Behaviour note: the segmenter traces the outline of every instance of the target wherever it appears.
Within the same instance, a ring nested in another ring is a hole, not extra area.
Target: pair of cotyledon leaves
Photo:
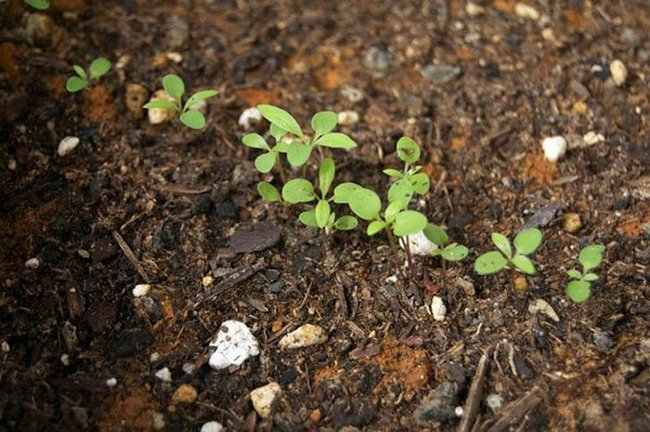
[[[526,256],[531,254],[541,245],[542,239],[542,232],[534,227],[520,231],[516,236],[513,242],[515,247],[514,254],[508,239],[503,235],[499,233],[493,233],[491,237],[498,250],[485,253],[478,257],[474,266],[477,273],[484,275],[496,273],[510,264],[517,269],[527,274],[534,274],[536,271],[534,263]]]
[[[582,249],[579,255],[579,261],[583,268],[582,272],[575,269],[568,270],[567,273],[572,280],[567,284],[567,295],[573,302],[580,303],[586,301],[591,295],[591,283],[599,279],[598,275],[591,271],[599,266],[602,261],[605,248],[603,245],[589,245]]]
[[[77,75],[69,77],[66,83],[66,89],[70,92],[78,92],[88,87],[90,82],[99,78],[107,73],[111,67],[111,63],[107,58],[99,57],[91,62],[88,73],[83,67],[74,64],[73,69]]]

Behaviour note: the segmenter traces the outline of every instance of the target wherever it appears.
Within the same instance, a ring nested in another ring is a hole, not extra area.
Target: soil
[[[53,0],[51,9],[38,13],[18,0],[0,4],[0,245],[0,431],[92,431],[197,430],[207,421],[218,421],[228,430],[454,430],[467,400],[479,401],[475,431],[512,422],[511,430],[648,430],[650,423],[650,126],[650,4],[646,1],[526,1],[540,16],[522,16],[522,7],[509,0],[465,1],[326,2],[205,0],[104,2]],[[360,122],[339,128],[360,143],[356,150],[331,152],[337,163],[337,182],[352,180],[384,192],[389,183],[380,170],[398,165],[393,145],[402,134],[413,137],[423,147],[423,168],[432,178],[432,189],[417,207],[472,251],[464,262],[442,264],[438,258],[415,258],[415,275],[409,280],[398,279],[385,237],[368,238],[361,230],[327,236],[299,225],[296,211],[263,202],[256,194],[255,152],[238,143],[245,132],[237,123],[242,110],[259,103],[273,103],[289,109],[305,126],[313,113],[322,109],[357,111]],[[152,93],[165,73],[181,74],[190,90],[217,88],[221,96],[209,101],[205,130],[187,131],[176,121],[154,126],[129,102],[128,85],[139,84]],[[542,228],[545,242],[533,257],[539,271],[533,277],[477,276],[471,264],[479,254],[491,249],[490,233],[497,230],[511,237],[526,224]],[[261,353],[238,368],[216,371],[208,366],[209,342],[227,319],[245,321],[261,345]],[[600,242],[608,247],[591,299],[578,306],[565,296],[566,270],[574,266],[581,246]],[[97,56],[110,57],[115,67],[87,92],[69,95],[63,88],[74,64],[88,65]],[[279,337],[307,322],[323,327],[329,339],[322,345],[281,352]],[[269,419],[256,416],[248,394],[273,380],[283,389]],[[562,134],[570,144],[567,154],[556,163],[547,162],[541,151],[542,138]],[[199,397],[187,404],[172,402],[172,395],[183,383],[195,387]],[[480,393],[470,391],[481,355],[490,354]],[[608,64],[619,58],[629,70],[625,83],[615,85]],[[444,321],[434,321],[428,307],[434,294],[442,298],[447,309]],[[66,136],[78,136],[81,144],[65,157],[57,155],[58,142]],[[457,67],[449,77],[424,77],[431,64]],[[541,298],[558,316],[528,311]],[[133,286],[150,282],[150,296],[133,298]],[[564,219],[569,212],[579,214],[580,226],[565,230]],[[591,145],[582,138],[591,130],[605,138]],[[154,375],[166,366],[172,374],[169,384]],[[349,99],[350,87],[361,91],[361,101]],[[433,401],[442,406],[438,412],[427,412]]]

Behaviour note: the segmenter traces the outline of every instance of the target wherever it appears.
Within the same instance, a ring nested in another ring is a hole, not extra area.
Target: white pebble
[[[247,326],[242,322],[233,320],[229,320],[222,323],[216,338],[214,341],[210,342],[210,346],[216,348],[209,360],[209,365],[215,369],[223,369],[232,366],[239,366],[247,359],[252,356],[257,356],[260,351],[259,344]]]
[[[84,259],[89,259],[90,257],[90,253],[87,251],[83,249],[81,249],[77,250],[77,252],[80,257]]]
[[[542,299],[537,299],[528,305],[528,312],[532,314],[539,312],[547,316],[556,322],[559,322],[560,320],[555,310],[551,307],[549,303]]]
[[[486,9],[482,6],[475,3],[471,1],[469,1],[466,6],[465,10],[469,17],[475,17],[484,13]]]
[[[546,159],[552,162],[555,162],[561,158],[565,154],[567,147],[567,142],[565,138],[561,136],[546,137],[542,142],[542,146]]]
[[[2,352],[6,353],[10,352],[10,346],[8,342],[6,341],[2,341],[0,345],[0,350],[1,348]]]
[[[214,282],[214,278],[212,276],[208,275],[202,278],[202,283],[203,287],[209,287]]]
[[[222,424],[216,421],[211,421],[204,423],[201,427],[200,432],[222,432],[225,430]]]
[[[540,14],[536,9],[531,6],[527,4],[522,2],[515,3],[514,11],[517,16],[521,18],[528,19],[536,21],[540,18]]]
[[[12,158],[8,160],[7,167],[10,171],[15,171],[17,168],[17,163],[15,159]]]
[[[626,81],[628,75],[628,71],[624,63],[620,60],[616,59],[610,63],[610,72],[616,86],[622,86]]]
[[[292,332],[284,336],[279,342],[280,349],[293,349],[307,347],[324,343],[328,338],[325,330],[318,326],[310,324],[305,324]]]
[[[338,113],[337,118],[338,116],[338,124],[342,126],[349,126],[355,124],[359,121],[359,114],[355,111],[348,110],[344,111]]]
[[[62,354],[60,358],[61,363],[65,366],[69,366],[70,364],[70,358],[69,354],[65,353],[67,354]]]
[[[77,137],[67,136],[60,141],[57,152],[59,156],[63,157],[70,153],[77,147],[81,140]]]
[[[457,417],[462,417],[464,413],[464,408],[461,406],[457,406],[456,408],[455,406],[454,412]]]
[[[159,370],[155,373],[155,376],[162,381],[166,383],[168,383],[172,381],[172,376],[170,370],[166,367]]]
[[[386,278],[386,282],[392,284],[396,283],[398,279],[397,275],[392,275]]]
[[[424,231],[420,231],[416,233],[409,236],[399,238],[400,247],[404,250],[406,249],[407,241],[408,239],[408,245],[410,249],[410,253],[413,255],[422,256],[430,256],[433,251],[439,247],[425,236]]]
[[[583,136],[583,140],[586,145],[589,146],[594,145],[605,140],[605,138],[602,134],[596,133],[593,131],[589,131]]]
[[[277,397],[281,395],[282,389],[278,383],[272,382],[264,386],[254,389],[250,394],[251,401],[255,410],[261,417],[266,418],[270,417],[272,410],[272,406]]]
[[[151,290],[151,285],[149,284],[138,284],[133,288],[132,293],[134,297],[142,297],[148,295]]]
[[[152,425],[154,430],[160,430],[164,429],[166,425],[165,420],[164,414],[159,412],[155,412],[152,417]]]
[[[186,374],[191,375],[195,372],[196,368],[196,366],[192,363],[184,363],[182,367],[183,370]]]
[[[240,116],[238,122],[239,126],[246,130],[250,130],[254,124],[261,122],[262,116],[259,110],[255,107],[250,107],[252,108],[245,109]]]
[[[40,265],[40,260],[37,258],[30,258],[23,264],[29,269],[37,269]]]
[[[437,296],[433,296],[431,304],[431,312],[435,321],[444,321],[446,314],[446,307],[441,297]]]
[[[149,359],[150,363],[154,363],[158,361],[160,358],[160,354],[157,352],[153,352],[152,354],[151,352]]]
[[[354,87],[346,85],[341,90],[341,95],[345,97],[350,103],[357,103],[363,100],[364,95],[362,91]]]
[[[502,396],[498,394],[492,394],[488,395],[486,399],[486,402],[489,408],[495,413],[499,410],[500,410],[503,405],[504,401]]]
[[[148,109],[148,119],[150,124],[154,125],[161,124],[170,120],[176,116],[176,112],[171,110],[159,108]],[[151,100],[158,99],[164,100],[173,103],[176,101],[163,90],[157,90],[152,96]]]
[[[116,386],[118,382],[116,378],[113,377],[106,380],[106,385],[111,388],[115,387]]]
[[[183,57],[181,53],[171,51],[173,52],[166,52],[165,55],[167,59],[168,59],[174,63],[178,64],[182,62],[183,61]]]

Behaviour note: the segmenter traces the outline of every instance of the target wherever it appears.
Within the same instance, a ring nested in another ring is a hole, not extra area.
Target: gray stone
[[[615,344],[605,333],[600,330],[593,330],[593,341],[597,348],[603,351],[607,351],[611,349]]]
[[[415,411],[415,420],[421,423],[426,423],[432,421],[444,422],[455,417],[455,408],[457,404],[457,391],[455,387],[451,382],[445,381],[427,395]]]
[[[459,76],[462,71],[460,67],[451,65],[441,64],[431,64],[424,67],[421,71],[421,73],[426,79],[435,84],[442,84],[450,81],[454,79]]]
[[[169,48],[178,48],[184,45],[187,40],[189,36],[189,25],[186,19],[181,18],[177,15],[172,15],[169,20],[168,27],[166,38],[166,43]]]
[[[363,63],[366,68],[371,69],[377,72],[382,73],[386,72],[388,69],[392,60],[392,56],[387,52],[377,47],[370,47],[365,53]]]

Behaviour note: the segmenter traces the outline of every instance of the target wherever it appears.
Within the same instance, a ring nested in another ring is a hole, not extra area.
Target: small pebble
[[[462,417],[464,413],[464,408],[461,406],[457,406],[456,408],[455,406],[454,412],[457,417]]]
[[[345,97],[350,103],[357,103],[363,100],[364,95],[362,91],[354,87],[346,85],[341,89],[341,95]]]
[[[198,397],[198,393],[196,389],[191,385],[187,384],[182,384],[184,385],[179,386],[172,396],[172,402],[177,403],[190,404],[195,402]]]
[[[430,256],[432,252],[438,248],[438,246],[430,240],[424,233],[422,230],[418,232],[409,236],[403,237],[399,239],[400,247],[405,251],[407,242],[412,255],[423,256]]]
[[[209,287],[214,282],[214,278],[212,276],[208,275],[202,278],[202,283],[203,287]]]
[[[162,381],[168,383],[172,381],[172,376],[170,370],[166,367],[159,370],[155,373],[155,376]]]
[[[305,324],[292,332],[284,336],[279,342],[279,347],[282,349],[294,349],[307,347],[324,343],[328,338],[325,330],[318,326],[310,324]]]
[[[471,1],[467,2],[465,10],[468,15],[468,16],[473,17],[479,16],[485,12],[485,8],[482,6],[475,3]]]
[[[492,394],[488,395],[486,399],[486,403],[491,410],[495,413],[500,410],[503,405],[504,401],[502,396],[498,394]]]
[[[113,377],[106,380],[106,385],[111,388],[115,387],[116,386],[118,382],[116,378]]]
[[[565,138],[561,136],[546,137],[542,142],[542,146],[546,159],[552,162],[555,162],[561,158],[566,152],[567,146],[567,142]]]
[[[535,8],[525,3],[521,2],[517,2],[515,5],[514,10],[515,13],[518,17],[531,20],[536,21],[540,18],[540,14]]]
[[[607,351],[611,349],[615,344],[605,333],[598,329],[593,331],[593,337],[594,343],[599,349],[603,351]]]
[[[151,285],[149,284],[138,284],[133,288],[132,293],[134,297],[142,297],[148,295],[151,290]]]
[[[434,320],[439,321],[444,321],[446,314],[446,307],[441,297],[437,296],[433,296],[431,303],[431,312]]]
[[[152,354],[151,352],[149,359],[150,363],[154,363],[160,360],[160,354],[157,352],[153,352]]]
[[[621,86],[627,81],[628,71],[624,63],[620,60],[616,59],[616,60],[612,61],[610,65],[610,73],[614,82],[616,86]]]
[[[514,287],[517,292],[521,292],[526,291],[528,287],[528,283],[526,277],[522,275],[516,275],[514,279]]]
[[[261,417],[266,418],[271,416],[273,404],[277,398],[282,393],[282,389],[279,384],[275,382],[272,382],[264,386],[254,389],[250,394],[251,401],[255,410]]]
[[[171,110],[164,109],[158,108],[148,109],[148,119],[150,124],[154,125],[161,124],[168,121],[172,119],[176,116],[176,112]],[[163,90],[157,90],[152,96],[151,100],[160,99],[175,103],[175,100],[170,96]]]
[[[11,158],[8,160],[7,167],[10,171],[15,171],[17,168],[17,163],[15,159]]]
[[[371,47],[366,51],[364,55],[363,64],[366,68],[374,70],[379,73],[383,73],[388,70],[389,67],[392,60],[392,56],[387,52],[377,47]]]
[[[181,53],[174,51],[169,51],[171,52],[166,52],[165,55],[168,59],[174,63],[178,64],[182,62],[183,61],[183,57]]]
[[[242,322],[233,320],[229,320],[222,323],[218,333],[216,339],[210,342],[210,347],[216,348],[209,360],[210,366],[214,369],[223,369],[232,366],[239,366],[249,357],[259,355],[260,350],[258,342],[252,334],[249,328]]]
[[[143,86],[137,83],[129,83],[126,85],[125,98],[125,104],[127,108],[134,118],[138,119],[142,117],[144,111],[143,106],[146,102],[149,95],[148,90]]]
[[[356,111],[352,111],[348,110],[349,111],[343,111],[338,113],[338,124],[342,126],[349,126],[355,124],[359,121],[359,115]]]
[[[31,269],[33,270],[38,268],[40,265],[40,260],[37,258],[29,258],[24,264],[26,268]]]
[[[87,251],[83,249],[81,249],[77,250],[77,252],[80,257],[84,259],[89,259],[90,257],[90,253]]]
[[[69,366],[70,364],[70,358],[69,354],[65,353],[67,354],[62,354],[60,358],[61,363],[65,366]]]
[[[448,65],[444,64],[430,64],[421,69],[421,73],[426,79],[435,84],[442,84],[450,81],[454,79],[459,76],[461,72],[461,68],[457,66]]]
[[[166,425],[165,421],[164,414],[157,412],[155,412],[152,417],[152,426],[154,430],[160,430],[164,429]]]
[[[6,353],[10,352],[10,344],[6,341],[2,341],[0,345],[0,348],[2,352]]]
[[[238,125],[247,131],[251,129],[254,125],[259,124],[262,120],[262,116],[259,110],[255,107],[251,107],[244,110],[241,114],[238,120]]]
[[[321,420],[322,416],[322,414],[320,410],[318,409],[314,409],[310,414],[310,419],[313,423],[317,423]]]
[[[583,140],[586,146],[591,146],[596,144],[605,140],[605,137],[601,134],[596,133],[593,131],[589,131],[583,136]]]
[[[67,155],[73,151],[78,145],[80,143],[80,139],[78,137],[68,136],[61,140],[58,146],[58,150],[57,151],[58,155],[62,157]]]
[[[273,333],[277,333],[278,332],[283,328],[283,324],[282,320],[277,319],[272,323],[272,327],[271,329]]]
[[[542,299],[537,299],[530,303],[528,307],[528,312],[532,314],[541,313],[547,316],[556,322],[560,321],[559,317],[555,311],[550,305],[549,303]]]
[[[184,363],[182,367],[183,370],[186,374],[191,375],[196,371],[196,367],[195,364],[187,362],[188,363]]]
[[[216,421],[211,421],[204,423],[201,427],[200,432],[222,432],[225,430],[222,424]]]
[[[576,213],[566,213],[563,218],[563,230],[569,233],[574,233],[578,231],[582,226],[580,215]]]

